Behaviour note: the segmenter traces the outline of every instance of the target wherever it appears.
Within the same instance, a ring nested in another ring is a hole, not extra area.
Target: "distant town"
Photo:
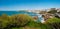
[[[46,9],[34,10],[26,10],[29,12],[33,12],[38,13],[42,11],[46,11],[47,12],[51,10],[57,10],[57,12],[60,12],[60,8],[48,8],[50,9]]]

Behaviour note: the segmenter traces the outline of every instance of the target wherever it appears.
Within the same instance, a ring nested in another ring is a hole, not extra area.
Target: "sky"
[[[37,10],[50,8],[60,8],[60,0],[0,0],[0,11],[13,11],[26,10]]]

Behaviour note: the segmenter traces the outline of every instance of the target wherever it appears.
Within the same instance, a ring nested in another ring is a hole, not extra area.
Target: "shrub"
[[[32,17],[28,16],[30,15],[23,14],[21,14],[17,16],[17,23],[18,21],[17,25],[23,26],[29,22],[31,19],[32,21]],[[20,23],[20,24],[19,25],[19,23]]]
[[[45,22],[50,26],[52,27],[50,28],[56,29],[60,29],[60,19],[55,17],[50,19],[49,19]]]
[[[12,27],[14,27],[18,26],[16,27],[21,26],[25,26],[31,19],[32,21],[32,17],[28,16],[30,15],[22,14],[16,15],[8,16],[5,14],[3,14],[0,18],[0,28],[4,28],[8,27],[6,28],[14,26]]]
[[[30,15],[22,14],[18,14],[20,15],[16,15],[10,16],[10,22],[9,22],[11,25],[22,26],[26,25],[31,19],[32,21],[32,17],[28,16]]]
[[[9,20],[8,22],[9,18],[6,14],[2,14],[2,16],[0,16],[0,28],[2,28],[7,27],[7,26],[9,22]]]
[[[60,22],[60,19],[55,17],[53,18],[49,18],[51,19],[46,20],[46,23],[56,23]]]

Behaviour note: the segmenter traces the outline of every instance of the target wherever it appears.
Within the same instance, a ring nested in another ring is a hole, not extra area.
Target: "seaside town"
[[[0,29],[60,29],[60,0],[0,0]]]
[[[44,15],[43,16],[45,21],[50,18],[51,18],[55,17],[60,18],[60,8],[50,8],[50,9],[38,10],[28,10],[28,12],[32,12],[40,14]],[[36,15],[34,18],[38,18]]]

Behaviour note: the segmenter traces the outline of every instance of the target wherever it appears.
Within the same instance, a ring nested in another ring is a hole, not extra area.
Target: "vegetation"
[[[20,15],[11,16],[11,21],[12,19],[11,23],[17,24],[19,26],[23,26],[31,20],[33,19],[29,16],[24,14],[20,14]],[[12,23],[12,21],[13,21],[13,22]]]
[[[45,21],[47,22],[44,23],[40,23],[34,22],[32,17],[28,15],[25,14],[21,14],[9,16],[5,14],[4,13],[1,17],[0,15],[0,29],[60,29],[60,18],[55,18],[57,17],[51,18]]]
[[[48,19],[46,22],[46,24],[48,24],[54,29],[60,29],[60,18],[53,17],[55,18]]]
[[[53,18],[51,18],[46,21],[46,24],[48,22],[49,23],[53,23],[60,22],[60,19],[55,17]]]
[[[17,15],[9,16],[8,16],[5,14],[3,14],[0,19],[0,27],[3,28],[9,27],[10,29],[11,26],[16,27],[21,26],[19,27],[24,26],[31,20],[33,19],[29,16],[24,14]]]

